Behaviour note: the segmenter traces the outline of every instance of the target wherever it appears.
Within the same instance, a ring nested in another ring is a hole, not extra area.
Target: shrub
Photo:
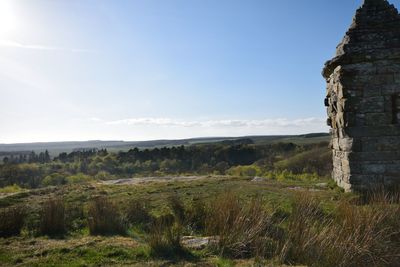
[[[77,173],[79,174],[68,176],[67,179],[68,183],[73,184],[87,183],[88,182],[93,181],[93,178],[90,176],[86,175],[82,173]]]
[[[99,172],[95,175],[94,179],[103,181],[107,180],[111,180],[116,179],[115,175],[113,175],[106,171],[101,171]]]
[[[65,233],[65,208],[64,203],[62,199],[49,199],[43,204],[41,214],[40,230],[41,234],[46,235],[52,236],[61,235]]]
[[[239,166],[233,167],[227,170],[227,172],[229,175],[236,176],[249,176],[253,177],[256,176],[260,176],[262,173],[262,171],[260,167],[255,165],[250,165],[248,166]]]
[[[126,234],[126,224],[119,211],[116,205],[104,197],[97,197],[90,202],[88,208],[88,223],[90,234],[95,235],[105,235],[120,234],[122,235]]]
[[[54,173],[52,174],[47,176],[43,179],[42,184],[46,186],[52,186],[63,185],[67,183],[67,179],[66,176],[58,173]]]
[[[15,184],[13,185],[8,186],[1,188],[0,189],[0,193],[4,193],[6,194],[11,193],[15,193],[23,191],[23,189],[19,186]]]
[[[275,179],[281,182],[292,181],[301,181],[308,182],[317,181],[322,178],[315,173],[309,173],[295,174],[286,170],[282,171],[266,172],[262,175],[264,176],[273,179]]]
[[[331,151],[326,147],[319,147],[314,149],[300,153],[296,154],[293,156],[275,163],[274,166],[276,170],[281,171],[287,170],[296,174],[307,173],[316,173],[321,176],[325,176],[330,175],[332,168]]]
[[[20,206],[15,206],[17,207],[13,207],[0,209],[0,237],[8,237],[12,236],[19,235],[24,224],[25,218],[25,214],[26,216],[24,209]]]

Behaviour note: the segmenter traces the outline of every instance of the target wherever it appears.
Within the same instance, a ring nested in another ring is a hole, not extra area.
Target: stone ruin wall
[[[347,191],[361,191],[377,187],[400,188],[400,16],[397,9],[386,0],[364,0],[363,4],[357,11],[350,28],[337,48],[336,57],[326,63],[323,74],[327,82],[327,97],[324,101],[328,111],[328,123],[331,127],[332,138],[333,164],[334,168],[332,175],[339,185]]]
[[[332,175],[339,185],[347,190],[362,190],[372,187],[384,185],[390,187],[400,183],[400,130],[398,124],[400,120],[400,65],[397,60],[392,62],[386,61],[358,64],[351,64],[337,67],[327,80],[327,100],[329,123],[332,127],[333,171]]]

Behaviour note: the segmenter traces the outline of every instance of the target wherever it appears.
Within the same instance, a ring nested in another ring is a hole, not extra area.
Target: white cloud
[[[311,117],[312,118],[304,118],[291,120],[286,118],[251,120],[236,119],[218,120],[183,120],[167,118],[135,118],[110,121],[105,122],[106,125],[110,125],[124,127],[131,126],[144,127],[164,127],[166,128],[171,127],[175,128],[212,129],[219,131],[242,131],[250,134],[264,132],[267,134],[278,133],[308,132],[319,131],[326,131],[326,127],[324,125],[324,119]]]
[[[68,48],[54,46],[50,46],[33,44],[25,44],[10,40],[0,40],[0,46],[5,47],[34,50],[53,51],[60,51],[78,53],[85,53],[92,52],[94,51],[88,49]]]
[[[94,122],[99,122],[103,121],[103,120],[97,117],[92,117],[87,120]]]
[[[153,126],[175,126],[186,127],[201,126],[202,124],[198,122],[194,121],[186,121],[176,120],[168,118],[133,118],[131,119],[127,119],[112,121],[106,122],[106,124],[111,125],[137,125],[146,126],[144,125]]]

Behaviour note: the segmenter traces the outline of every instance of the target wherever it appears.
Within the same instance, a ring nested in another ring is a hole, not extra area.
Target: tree
[[[47,149],[44,154],[44,162],[48,163],[48,161],[49,163],[51,159],[49,153]]]

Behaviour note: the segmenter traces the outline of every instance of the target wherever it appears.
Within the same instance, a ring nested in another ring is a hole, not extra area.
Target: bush
[[[332,155],[330,150],[326,147],[320,147],[311,150],[296,154],[289,158],[276,162],[274,167],[278,171],[282,171],[286,170],[293,173],[297,174],[306,173],[316,173],[321,176],[326,176],[330,175],[332,168]]]
[[[19,235],[24,224],[25,219],[25,215],[26,215],[24,210],[21,206],[17,206],[17,207],[6,208],[0,209],[0,237],[8,237],[12,236]]]
[[[126,222],[122,217],[116,205],[104,197],[98,197],[89,202],[88,213],[88,223],[90,234],[95,235],[109,235],[118,234],[125,235],[127,230]]]
[[[58,173],[54,173],[52,174],[47,176],[43,179],[42,184],[46,186],[54,186],[63,185],[67,183],[67,179],[66,176]]]
[[[236,176],[243,176],[247,177],[248,176],[252,177],[256,176],[260,176],[262,175],[262,171],[260,167],[255,165],[250,165],[248,166],[239,166],[233,167],[227,170],[227,172],[229,175]]]
[[[64,203],[62,199],[49,199],[43,204],[41,213],[41,217],[40,230],[41,234],[46,235],[52,236],[61,235],[65,233],[65,208]]]
[[[100,181],[111,180],[116,179],[116,176],[109,173],[110,172],[105,171],[101,171],[97,173],[94,178],[96,180],[102,180]]]
[[[13,185],[8,186],[1,188],[0,189],[0,193],[8,194],[11,193],[15,193],[23,191],[23,189],[19,186],[15,184]]]
[[[69,184],[74,184],[87,183],[94,180],[93,179],[91,176],[83,174],[84,173],[78,173],[78,174],[66,177]]]
[[[295,174],[286,170],[285,170],[280,172],[281,171],[267,172],[262,175],[264,176],[282,182],[292,181],[296,181],[311,182],[320,180],[322,178],[315,173],[307,173]]]

